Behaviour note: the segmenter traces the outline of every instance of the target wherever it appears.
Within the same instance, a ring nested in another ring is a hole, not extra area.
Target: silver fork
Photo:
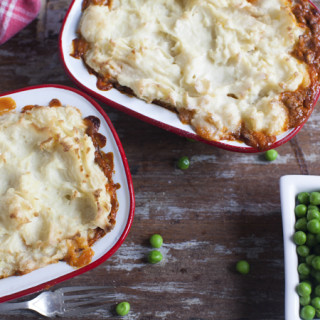
[[[96,286],[80,286],[76,287],[66,287],[58,289],[54,291],[47,291],[43,292],[33,299],[28,301],[20,302],[15,302],[0,303],[0,312],[4,312],[22,309],[30,309],[35,311],[44,316],[49,317],[78,314],[85,313],[95,310],[109,302],[114,303],[115,301],[115,294],[110,293],[110,287]]]

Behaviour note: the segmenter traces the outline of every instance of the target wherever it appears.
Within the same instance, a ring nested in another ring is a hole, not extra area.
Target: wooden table
[[[57,286],[92,285],[109,285],[115,288],[117,298],[106,309],[114,308],[115,303],[124,299],[130,301],[132,310],[126,319],[170,319],[207,320],[211,319],[228,320],[279,320],[284,318],[284,279],[283,246],[279,190],[279,177],[288,174],[319,174],[320,116],[318,105],[307,123],[298,135],[289,142],[278,148],[279,158],[271,163],[265,161],[262,154],[239,154],[226,151],[198,142],[192,142],[129,116],[101,103],[111,119],[120,137],[130,165],[136,197],[136,208],[134,222],[129,235],[119,250],[108,260],[97,268]],[[38,19],[0,48],[0,92],[46,83],[54,83],[75,87],[63,70],[58,53],[58,33],[70,0],[47,0]],[[164,261],[156,265],[147,264],[146,257],[149,251],[148,238],[152,233],[160,233],[164,239],[163,247]],[[240,259],[247,259],[251,265],[250,275],[242,276],[235,272],[235,263]],[[42,317],[30,312],[19,312],[12,315],[0,314],[0,319],[41,319]],[[178,158],[187,155],[191,160],[190,168],[184,171],[177,169],[175,164]],[[85,315],[80,319],[103,319],[107,316],[102,312]]]

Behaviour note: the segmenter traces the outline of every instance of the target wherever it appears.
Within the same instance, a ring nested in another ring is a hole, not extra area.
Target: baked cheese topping
[[[86,133],[86,126],[78,109],[68,106],[66,107],[34,107],[24,113],[10,112],[0,116],[0,251],[0,278],[16,274],[22,274],[46,265],[66,258],[72,249],[82,249],[88,247],[88,240],[94,236],[94,231],[98,228],[105,230],[112,227],[108,217],[111,210],[110,195],[106,190],[106,186],[109,182],[101,169],[95,162],[95,148],[91,138]]]
[[[297,24],[295,16],[291,12],[291,1],[287,0],[161,0],[114,0],[107,6],[90,4],[84,11],[79,28],[81,36],[89,45],[84,57],[87,65],[110,82],[114,82],[131,89],[136,96],[148,102],[156,101],[175,108],[186,122],[190,123],[200,135],[208,139],[218,140],[238,135],[241,126],[255,132],[262,132],[267,135],[277,135],[288,129],[288,111],[280,99],[280,93],[287,91],[293,91],[309,85],[310,81],[306,63],[296,59],[291,53],[299,37],[305,30]]]

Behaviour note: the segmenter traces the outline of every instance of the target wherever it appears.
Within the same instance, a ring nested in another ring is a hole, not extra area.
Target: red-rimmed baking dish
[[[58,85],[41,85],[4,93],[0,95],[0,97],[10,97],[15,101],[17,106],[16,111],[19,112],[25,105],[48,105],[52,99],[58,99],[64,105],[70,105],[79,109],[84,117],[91,115],[100,119],[101,123],[99,132],[107,138],[107,144],[102,150],[105,152],[112,152],[114,156],[114,165],[115,171],[113,179],[115,183],[119,183],[120,187],[117,191],[117,197],[119,204],[119,209],[117,213],[116,224],[113,230],[97,241],[93,246],[94,255],[91,262],[87,265],[81,268],[76,269],[64,262],[58,262],[36,270],[24,275],[5,278],[0,280],[0,302],[2,302],[20,297],[49,287],[95,268],[112,256],[121,245],[127,236],[133,221],[135,205],[135,201],[132,181],[129,168],[125,154],[118,136],[110,120],[104,111],[94,100],[78,90],[64,86]]]
[[[73,0],[67,13],[62,26],[60,36],[60,53],[63,65],[67,73],[76,84],[91,95],[103,102],[117,109],[149,123],[182,136],[204,142],[213,146],[232,151],[244,153],[253,153],[261,151],[244,143],[245,142],[224,140],[218,141],[208,141],[198,136],[190,125],[183,124],[175,113],[155,104],[149,104],[141,100],[122,93],[116,89],[112,89],[108,91],[103,91],[98,89],[96,83],[97,80],[95,75],[89,73],[82,60],[73,58],[70,54],[73,50],[72,46],[72,42],[77,36],[77,30],[81,15],[81,7],[84,0]],[[301,130],[307,119],[300,125],[281,134],[276,137],[276,141],[263,151],[278,147],[291,139]],[[319,97],[320,92],[317,92],[312,107],[313,109]]]

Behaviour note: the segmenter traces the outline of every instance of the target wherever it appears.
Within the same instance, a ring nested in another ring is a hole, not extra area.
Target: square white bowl
[[[295,215],[296,197],[298,193],[303,192],[320,191],[320,176],[298,175],[288,175],[281,177],[280,182],[281,209],[282,213],[283,234],[284,248],[285,278],[285,320],[300,320],[299,309],[300,311],[299,297],[296,291],[296,288],[299,283],[299,277],[297,269],[298,267],[298,257],[296,251],[296,246],[293,240],[293,235],[295,231],[295,225],[296,219]]]

